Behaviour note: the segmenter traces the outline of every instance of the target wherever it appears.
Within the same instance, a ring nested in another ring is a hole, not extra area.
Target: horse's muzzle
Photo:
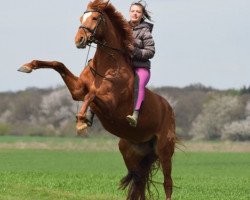
[[[87,45],[87,40],[82,37],[80,40],[81,41],[76,41],[75,44],[77,48],[85,48]]]

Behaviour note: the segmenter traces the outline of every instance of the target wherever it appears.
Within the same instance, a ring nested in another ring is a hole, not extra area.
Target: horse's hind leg
[[[124,139],[121,139],[119,143],[119,148],[124,160],[128,170],[128,174],[121,180],[121,184],[120,188],[124,190],[127,186],[128,187],[128,191],[127,200],[145,200],[146,198],[146,189],[148,189],[150,179],[151,169],[152,164],[156,161],[156,157],[152,143],[136,144],[134,144]]]
[[[83,100],[84,96],[84,85],[82,82],[82,80],[72,74],[67,68],[64,64],[56,61],[45,61],[33,60],[32,62],[24,64],[23,66],[18,69],[18,71],[26,73],[30,73],[34,70],[44,68],[53,69],[59,73],[64,81],[69,90],[71,94],[73,99],[76,100],[80,101]]]
[[[175,135],[174,120],[171,124],[171,118],[168,118],[168,124],[165,128],[161,128],[163,129],[157,136],[157,143],[156,148],[157,155],[161,164],[164,177],[164,188],[166,195],[166,200],[171,200],[172,190],[173,186],[173,182],[171,177],[172,165],[172,158],[175,148],[175,144],[176,140]]]

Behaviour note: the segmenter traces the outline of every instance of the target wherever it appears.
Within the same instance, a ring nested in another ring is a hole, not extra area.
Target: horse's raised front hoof
[[[77,123],[76,127],[77,133],[78,136],[87,134],[87,131],[86,131],[88,127],[86,123]]]
[[[32,69],[28,66],[26,65],[21,66],[18,70],[20,72],[27,73],[31,73],[32,71]]]

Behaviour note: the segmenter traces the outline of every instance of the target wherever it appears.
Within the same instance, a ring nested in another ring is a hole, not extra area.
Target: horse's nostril
[[[86,42],[84,38],[85,37],[81,37],[79,41],[79,44],[84,44]]]
[[[77,48],[83,48],[87,45],[86,44],[85,45],[86,41],[84,37],[79,37],[76,41],[75,43]]]

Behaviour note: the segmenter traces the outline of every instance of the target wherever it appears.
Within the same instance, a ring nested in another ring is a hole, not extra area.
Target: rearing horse
[[[85,113],[89,105],[99,119],[106,130],[120,138],[119,145],[119,149],[122,154],[125,163],[129,173],[121,180],[120,188],[124,189],[128,186],[128,191],[127,200],[145,200],[147,189],[150,196],[149,186],[151,182],[152,171],[155,164],[160,163],[164,177],[164,187],[167,200],[171,199],[172,190],[173,184],[171,176],[172,163],[171,159],[175,149],[176,138],[175,131],[175,122],[173,110],[167,101],[162,97],[146,89],[145,99],[141,108],[138,124],[136,128],[131,127],[125,117],[133,111],[134,81],[134,75],[129,57],[131,44],[133,43],[132,32],[128,23],[109,1],[95,0],[88,4],[87,10],[80,19],[81,24],[75,38],[75,43],[78,48],[84,48],[93,42],[97,44],[97,49],[94,57],[83,70],[79,77],[74,76],[62,63],[55,61],[41,61],[35,60],[22,66],[18,71],[29,73],[36,69],[45,68],[53,69],[59,73],[67,86],[74,100],[83,101],[81,113]],[[77,129],[86,128],[85,119],[85,115],[78,117]]]

